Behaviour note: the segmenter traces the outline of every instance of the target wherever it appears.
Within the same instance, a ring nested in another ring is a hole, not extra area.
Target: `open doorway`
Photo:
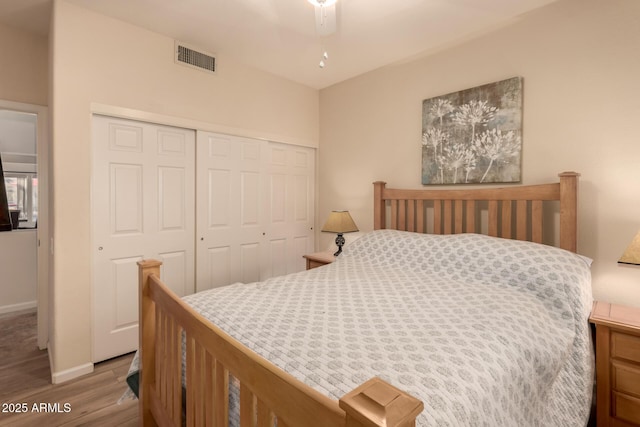
[[[40,349],[46,348],[48,343],[49,307],[49,231],[47,214],[48,210],[48,183],[47,108],[41,106],[4,101],[0,100],[0,152],[4,174],[4,180],[9,208],[12,213],[12,230],[0,233],[0,256],[3,278],[0,282],[0,315],[6,315],[13,312],[17,313],[35,309],[37,313],[37,344]]]

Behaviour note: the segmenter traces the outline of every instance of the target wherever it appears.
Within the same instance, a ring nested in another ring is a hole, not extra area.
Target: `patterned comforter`
[[[237,284],[188,296],[184,300],[232,336],[285,371],[335,400],[375,375],[423,400],[425,407],[416,424],[420,426],[508,426],[585,426],[589,416],[593,378],[593,353],[588,322],[592,301],[589,266],[583,257],[549,246],[471,234],[443,236],[419,234],[383,229],[367,234],[346,247],[337,261],[329,265],[252,284]]]

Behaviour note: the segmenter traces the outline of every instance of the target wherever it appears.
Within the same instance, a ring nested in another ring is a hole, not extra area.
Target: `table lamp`
[[[640,230],[634,238],[625,251],[617,263],[625,264],[640,265]]]
[[[342,251],[342,246],[346,243],[342,233],[355,232],[359,231],[348,211],[332,211],[330,214],[321,231],[324,232],[331,232],[338,233],[335,242],[338,248],[337,252],[334,253],[334,256],[338,256]]]

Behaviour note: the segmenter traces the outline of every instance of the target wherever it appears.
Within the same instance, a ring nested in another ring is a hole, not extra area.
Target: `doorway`
[[[4,132],[0,138],[5,178],[11,198],[10,207],[20,211],[17,216],[18,221],[16,229],[3,234],[3,246],[11,248],[11,267],[15,269],[13,273],[20,279],[29,283],[28,289],[9,288],[0,311],[6,313],[28,309],[35,307],[37,311],[37,344],[40,349],[47,349],[49,329],[49,256],[48,183],[48,164],[49,160],[47,136],[48,120],[47,107],[0,100],[0,132]]]

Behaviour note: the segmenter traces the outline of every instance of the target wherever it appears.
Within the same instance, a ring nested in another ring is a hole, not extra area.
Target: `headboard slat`
[[[466,233],[476,233],[476,228],[475,224],[476,222],[476,210],[475,201],[471,200],[466,200]]]
[[[398,203],[398,229],[400,230],[407,231],[406,218],[406,200],[399,200]]]
[[[415,225],[415,200],[407,200],[407,231],[409,231],[414,232],[416,228]]]
[[[442,201],[438,199],[434,201],[434,208],[433,225],[434,223],[433,232],[435,234],[443,234],[442,225]]]
[[[443,234],[453,234],[452,213],[452,201],[450,200],[443,201],[444,208],[443,213],[444,219],[443,230]]]
[[[525,200],[518,200],[516,203],[516,239],[521,240],[527,240],[527,227],[529,215],[528,214],[528,202]]]
[[[489,200],[488,219],[488,235],[495,237],[499,236],[498,235],[498,200]]]
[[[534,200],[531,202],[532,208],[532,215],[531,213],[532,222],[531,241],[538,243],[542,243],[543,235],[543,202],[540,200]]]
[[[464,232],[463,225],[464,225],[463,218],[463,202],[465,201],[460,200],[456,200],[454,203],[455,218],[454,225],[454,233],[458,234]]]
[[[501,202],[502,207],[501,212],[502,216],[501,217],[501,223],[502,227],[501,233],[501,237],[506,238],[512,238],[512,205],[511,201],[505,201],[507,200]]]
[[[425,225],[425,215],[424,206],[425,202],[422,200],[418,200],[417,203],[416,216],[416,220],[417,224],[416,231],[419,233],[424,233],[425,231],[424,227]]]
[[[391,219],[390,217],[391,223],[391,228],[398,229],[398,200],[391,200]]]

